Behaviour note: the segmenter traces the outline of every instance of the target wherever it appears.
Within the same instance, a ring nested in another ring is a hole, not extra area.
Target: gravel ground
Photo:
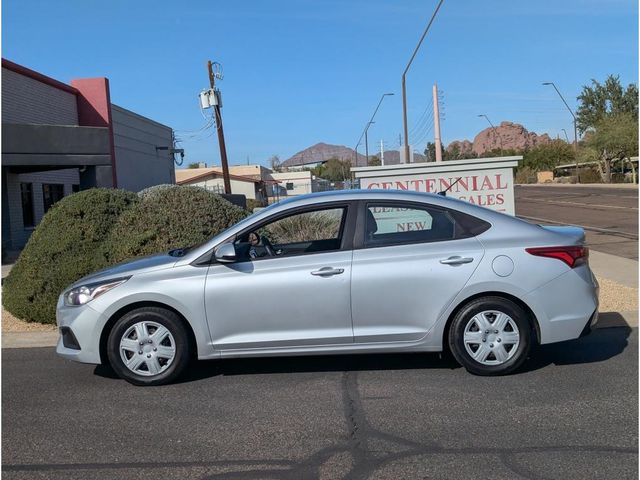
[[[638,289],[632,288],[604,278],[597,278],[600,285],[600,303],[599,312],[628,312],[638,310]]]
[[[600,312],[626,312],[638,310],[638,290],[604,278],[599,278],[600,288]],[[56,330],[56,325],[47,325],[31,322],[26,322],[15,317],[2,307],[2,332],[22,332],[45,331],[52,331]]]
[[[3,308],[2,309],[2,332],[23,332],[46,331],[56,331],[56,325],[43,324],[32,322],[26,322],[15,317]]]

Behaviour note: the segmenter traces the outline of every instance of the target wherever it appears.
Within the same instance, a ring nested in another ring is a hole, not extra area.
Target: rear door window
[[[488,223],[467,214],[437,207],[425,206],[417,206],[413,204],[387,203],[370,203],[366,205],[365,216],[365,224],[364,245],[368,247],[442,241],[446,241],[478,235],[490,227]]]

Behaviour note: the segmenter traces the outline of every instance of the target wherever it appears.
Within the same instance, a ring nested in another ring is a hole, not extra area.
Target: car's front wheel
[[[107,352],[111,366],[120,377],[135,385],[159,385],[173,382],[184,370],[190,361],[190,348],[188,335],[182,320],[172,311],[155,307],[143,307],[131,311],[122,316],[114,325],[108,337]]]
[[[470,372],[479,375],[503,375],[516,370],[526,360],[531,344],[531,328],[525,311],[515,303],[502,297],[484,297],[473,300],[458,311],[450,326],[449,335],[449,347],[456,360]]]

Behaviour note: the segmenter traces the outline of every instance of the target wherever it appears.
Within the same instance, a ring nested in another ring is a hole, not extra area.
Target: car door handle
[[[330,267],[324,267],[317,270],[313,271],[312,270],[311,275],[318,276],[329,276],[336,275],[344,273],[344,269],[340,268],[334,269],[336,268]]]
[[[446,259],[439,260],[441,264],[450,265],[458,265],[465,264],[473,262],[474,258],[468,257],[453,256]]]

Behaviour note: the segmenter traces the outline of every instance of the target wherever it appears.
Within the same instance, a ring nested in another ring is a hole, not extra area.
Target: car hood
[[[156,255],[148,256],[115,265],[88,275],[75,282],[71,287],[75,287],[83,284],[96,282],[113,278],[124,277],[136,274],[144,273],[165,268],[170,268],[179,260],[175,257],[167,254],[158,254]]]

